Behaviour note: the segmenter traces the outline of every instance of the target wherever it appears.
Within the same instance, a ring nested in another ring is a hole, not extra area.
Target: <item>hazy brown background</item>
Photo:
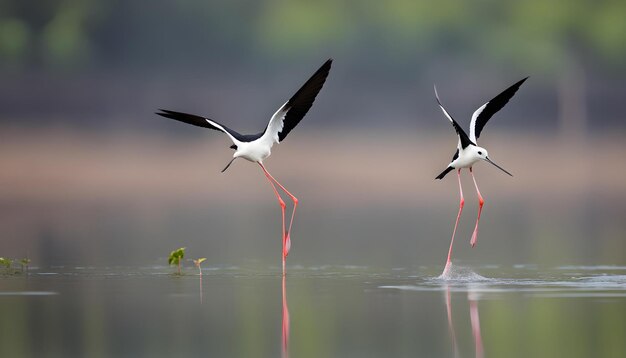
[[[514,174],[513,179],[486,165],[477,165],[476,175],[486,201],[477,248],[471,251],[468,243],[477,205],[470,179],[465,175],[466,210],[460,225],[456,255],[459,260],[490,263],[626,263],[624,140],[625,6],[620,1],[520,2],[419,2],[398,0],[385,2],[227,1],[223,2],[49,1],[37,5],[15,1],[0,2],[0,256],[31,257],[35,265],[123,265],[156,263],[174,247],[187,246],[193,256],[206,256],[212,264],[278,263],[280,248],[279,208],[258,166],[241,161],[222,174],[218,173],[232,155],[224,135],[163,119],[152,114],[158,107],[203,114],[245,133],[262,129],[271,115],[328,56],[335,59],[330,77],[309,114],[266,163],[271,172],[302,201],[294,228],[290,264],[366,264],[377,266],[436,264],[444,260],[459,199],[454,175],[440,182],[433,179],[450,160],[456,141],[453,130],[434,104],[432,86],[436,81],[442,101],[466,128],[473,110],[522,77],[531,76],[507,107],[492,119],[481,138],[494,160]]]

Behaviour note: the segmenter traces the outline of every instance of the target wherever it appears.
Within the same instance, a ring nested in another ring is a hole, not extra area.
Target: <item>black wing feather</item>
[[[436,100],[439,106],[448,114],[449,118],[452,122],[452,124],[461,142],[461,146],[464,150],[467,146],[471,144],[475,145],[469,138],[465,131],[460,127],[460,126],[443,106],[440,101],[436,92]]]
[[[207,118],[196,115],[186,113],[160,109],[161,112],[156,112],[156,114],[164,117],[172,119],[189,124],[205,128],[216,130],[221,132],[222,130],[208,122]],[[235,138],[240,141],[250,141],[250,137],[257,137],[251,140],[253,140],[261,136],[259,134],[255,135],[243,135],[231,129],[220,123],[210,120],[216,123],[223,127],[225,131],[226,131]]]
[[[478,116],[476,120],[475,127],[475,136],[477,140],[480,135],[482,130],[488,121],[491,117],[505,106],[508,102],[515,94],[519,88],[529,77],[526,77],[511,86],[498,95],[488,102],[486,106]]]
[[[469,138],[465,131],[461,128],[457,122],[453,119],[453,125],[459,137],[461,142],[461,146],[463,149],[470,145],[476,145]]]
[[[283,121],[283,130],[278,135],[281,143],[290,132],[303,118],[311,107],[314,101],[324,84],[329,73],[333,59],[329,59],[322,65],[288,101],[287,104],[288,111]]]

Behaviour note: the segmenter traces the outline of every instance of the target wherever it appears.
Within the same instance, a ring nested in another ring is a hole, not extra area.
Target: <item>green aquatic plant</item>
[[[14,259],[10,258],[0,257],[0,268],[2,268],[2,275],[15,275],[27,272],[29,264],[31,260],[27,258],[18,259]],[[20,263],[21,270],[14,267],[14,263]]]
[[[169,265],[177,265],[178,269],[178,275],[181,275],[181,264],[183,257],[184,259],[185,251],[185,247],[182,247],[171,252],[169,256],[168,261]]]
[[[6,275],[14,275],[20,272],[16,270],[13,267],[14,259],[8,258],[0,257],[0,268],[2,268],[1,274]]]
[[[13,259],[6,258],[2,257],[0,257],[0,266],[2,266],[7,270],[8,270],[12,267],[13,261]]]
[[[194,259],[192,260],[194,264],[198,269],[199,271],[199,275],[202,276],[201,266],[200,268],[201,263],[205,261],[207,259],[205,258],[197,258],[199,259]]]

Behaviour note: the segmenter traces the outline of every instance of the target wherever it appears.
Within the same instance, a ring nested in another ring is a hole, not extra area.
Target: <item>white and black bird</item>
[[[270,174],[264,166],[263,161],[270,156],[272,146],[276,143],[281,143],[295,126],[300,122],[309,110],[323,86],[331,68],[332,59],[328,59],[304,84],[295,94],[274,113],[264,131],[256,134],[241,134],[211,119],[205,117],[162,109],[155,114],[190,124],[223,132],[228,136],[233,143],[230,147],[235,150],[233,157],[222,171],[223,172],[238,158],[243,158],[249,161],[258,163],[272,186],[281,207],[282,217],[282,259],[283,275],[285,271],[285,260],[291,247],[290,234],[298,202],[298,199],[293,195]],[[293,200],[293,209],[288,229],[285,228],[285,203],[277,190],[276,184]]]
[[[460,202],[458,214],[453,232],[444,273],[448,271],[451,261],[452,248],[456,231],[464,204],[464,200],[460,177],[461,168],[469,168],[477,193],[479,200],[479,210],[475,226],[470,243],[473,248],[476,244],[478,229],[478,225],[484,201],[476,183],[472,168],[474,164],[482,160],[488,162],[512,177],[510,173],[492,161],[486,149],[477,145],[477,141],[484,127],[491,117],[505,106],[528,77],[527,77],[514,84],[492,99],[480,107],[473,113],[470,124],[470,133],[469,137],[442,105],[437,92],[436,85],[434,89],[437,102],[444,114],[451,122],[458,136],[458,142],[457,149],[450,163],[445,170],[436,177],[436,179],[441,179],[452,170],[456,169],[458,177],[460,196]]]

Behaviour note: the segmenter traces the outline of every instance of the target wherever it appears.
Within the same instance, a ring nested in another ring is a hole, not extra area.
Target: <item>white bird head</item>
[[[489,157],[488,151],[484,148],[477,146],[471,146],[472,148],[472,155],[493,165],[502,171],[510,176],[512,176],[512,174],[507,171],[491,160]]]
[[[488,156],[488,151],[484,148],[477,146],[470,146],[472,147],[473,155],[474,156],[483,160],[487,160]]]

